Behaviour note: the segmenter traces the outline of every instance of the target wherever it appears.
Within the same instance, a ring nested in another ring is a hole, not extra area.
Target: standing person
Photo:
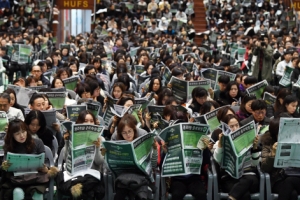
[[[272,79],[272,64],[273,50],[271,46],[269,45],[267,36],[266,36],[260,41],[256,41],[255,46],[253,51],[253,55],[257,57],[255,65],[253,67],[253,74],[251,74],[255,77],[258,77],[258,81],[267,80],[269,83]]]

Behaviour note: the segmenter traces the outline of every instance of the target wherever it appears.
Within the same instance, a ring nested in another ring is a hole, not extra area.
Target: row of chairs
[[[213,158],[211,158],[211,169],[206,170],[208,174],[207,195],[207,199],[210,200],[215,199],[213,200],[228,199],[228,193],[223,193],[219,188],[217,169]],[[264,200],[264,199],[269,200],[276,200],[278,197],[278,195],[271,192],[271,188],[270,175],[261,171],[258,165],[258,169],[260,181],[259,192],[255,193],[251,195],[251,199]],[[157,200],[164,200],[171,199],[171,194],[166,195],[166,179],[160,176],[159,170],[155,172],[155,184],[156,190],[153,194],[149,187],[148,199]],[[105,195],[104,200],[110,200],[114,199],[115,192],[114,187],[114,178],[110,172],[104,173],[103,177],[105,186]],[[52,178],[49,183],[45,197],[48,200],[53,200],[54,194],[54,179]],[[51,149],[45,145],[45,154],[49,161],[49,167],[54,165],[54,158]],[[61,169],[63,159],[64,149],[62,149],[58,159],[58,165]],[[58,199],[71,198],[69,197],[63,196],[58,193],[57,195]],[[193,199],[192,194],[187,194],[184,199]],[[300,194],[297,198],[300,199]]]

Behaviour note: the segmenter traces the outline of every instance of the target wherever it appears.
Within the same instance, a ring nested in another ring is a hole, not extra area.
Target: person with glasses
[[[48,146],[52,151],[53,149],[53,147],[52,142],[54,138],[52,131],[48,128],[46,126],[46,120],[43,113],[41,111],[37,110],[32,110],[26,115],[25,122],[26,123],[33,138],[38,138],[42,140],[44,144],[44,145]]]
[[[243,126],[254,120],[254,121],[260,125],[269,125],[271,119],[266,116],[267,106],[266,102],[264,100],[258,99],[260,100],[255,100],[251,103],[252,115],[245,119],[240,122],[241,126]]]
[[[6,112],[8,120],[9,121],[11,121],[15,119],[19,119],[23,121],[24,121],[24,116],[21,110],[13,107],[10,105],[11,99],[10,94],[6,93],[0,93],[0,111],[2,111]]]
[[[38,82],[38,85],[45,85],[49,86],[50,85],[50,81],[43,75],[41,66],[37,65],[35,65],[34,67],[33,65],[31,72],[32,76],[36,78],[40,84]]]
[[[251,193],[255,193],[259,191],[259,180],[257,176],[258,173],[256,167],[259,163],[259,156],[258,139],[258,135],[253,141],[253,146],[251,150],[251,166],[244,169],[244,173],[242,177],[238,179],[233,178],[227,173],[224,170],[220,169],[218,177],[221,177],[220,185],[223,191],[229,194],[228,200],[246,200],[244,199],[251,200]],[[236,115],[232,114],[228,114],[223,117],[221,121],[227,124],[232,133],[240,128],[239,119]],[[220,133],[219,138],[215,145],[216,145],[216,149],[214,150],[213,157],[216,162],[220,165],[222,161],[224,153],[224,149],[222,139],[224,133]]]

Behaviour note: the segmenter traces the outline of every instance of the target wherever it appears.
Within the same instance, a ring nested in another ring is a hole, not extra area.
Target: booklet
[[[264,81],[262,81],[253,85],[250,87],[246,89],[247,93],[249,94],[253,94],[255,95],[257,99],[261,99],[262,97],[262,95],[266,86],[268,85],[268,83],[265,79]]]
[[[26,88],[28,88],[34,91],[40,92],[39,91],[44,88],[48,88],[48,86],[47,85],[44,85],[40,86],[30,86]]]
[[[48,127],[52,127],[52,124],[55,123],[56,123],[56,110],[54,109],[50,109],[52,110],[46,110],[41,112],[43,113],[46,120],[46,124]]]
[[[218,82],[217,80],[218,70],[211,68],[207,68],[209,69],[201,69],[201,76],[206,79],[211,80],[211,88],[215,88]]]
[[[100,180],[100,172],[96,170],[92,170],[91,168],[94,160],[96,148],[93,142],[97,140],[101,135],[103,131],[104,127],[99,126],[95,125],[83,124],[73,124],[72,129],[72,133],[69,142],[70,142],[66,164],[66,170],[68,174],[72,178],[78,176],[84,176],[85,174],[89,174]],[[69,180],[67,176],[65,181]]]
[[[300,148],[300,139],[299,135],[300,127],[300,119],[298,118],[280,118],[280,121],[278,137],[278,141],[275,159],[274,162],[274,167],[277,168],[297,167],[298,169],[300,166],[300,160],[299,156]]]
[[[6,158],[11,165],[8,169],[8,172],[14,172],[14,174],[15,176],[24,174],[29,173],[37,173],[37,169],[41,167],[43,167],[45,159],[45,153],[37,154],[19,154],[8,152],[7,154],[7,158]]]
[[[86,103],[87,109],[88,110],[93,113],[93,115],[97,118],[100,114],[101,112],[102,114],[102,107],[101,103],[94,101],[90,101]]]
[[[23,107],[28,107],[29,103],[31,97],[34,92],[35,91],[33,91],[29,88],[20,87],[15,85],[7,85],[7,88],[10,88],[14,90],[16,94],[16,97],[18,101],[18,104],[22,106]]]
[[[192,97],[191,95],[194,88],[198,87],[202,87],[208,90],[210,88],[211,84],[210,80],[191,81],[189,81],[181,80],[173,76],[172,75],[170,82],[172,85],[172,90],[174,94],[174,97],[181,102],[185,102],[189,101]]]
[[[227,130],[223,130],[223,150],[224,148],[223,154],[223,158],[221,164],[222,168],[232,177],[238,179],[243,175],[243,169],[247,167],[251,166],[251,154],[250,149],[256,136],[256,126],[254,121],[252,121],[235,131],[227,134]]]
[[[67,78],[63,80],[64,84],[65,84],[65,88],[70,90],[74,91],[74,89],[75,89],[78,82],[79,78],[78,76],[73,76],[68,78]]]
[[[67,117],[69,120],[70,118],[70,121],[76,122],[77,119],[79,115],[82,111],[87,110],[87,106],[85,105],[70,105],[66,107]]]
[[[6,127],[8,126],[8,120],[6,112],[2,111],[0,111],[0,132],[5,131]]]
[[[293,86],[299,88],[300,88],[300,77],[299,77],[296,83],[295,82]]]
[[[263,98],[267,104],[268,105],[272,106],[273,105],[274,105],[276,100],[276,96],[273,95],[267,92],[265,92]]]
[[[139,75],[145,71],[144,66],[145,65],[134,65],[135,73],[135,74]]]
[[[291,76],[294,69],[294,68],[287,66],[286,65],[284,74],[281,78],[279,82],[280,85],[284,87],[289,87],[291,84]]]
[[[61,123],[61,133],[63,134],[67,132],[72,133],[72,127],[74,124],[74,122],[70,121],[65,121]]]
[[[165,83],[166,84],[170,82],[172,75],[171,71],[170,70],[166,65],[164,68],[164,71],[162,77]]]
[[[204,135],[208,135],[208,127],[207,125],[191,123],[181,123],[174,125],[170,126],[161,131],[159,136],[167,145],[168,151],[163,162],[161,175],[163,177],[178,176],[192,174],[201,174],[202,157],[203,151],[197,148],[198,140]]]
[[[119,116],[117,117],[122,118],[128,111],[130,107],[127,107],[126,109],[126,107],[114,104],[113,107],[112,109],[111,107],[111,111],[113,114],[114,115]]]
[[[4,156],[4,148],[3,150],[5,135],[6,137],[6,132],[0,132],[0,156]]]
[[[109,169],[113,172],[114,176],[117,177],[121,174],[125,172],[130,173],[130,172],[135,173],[139,172],[151,178],[152,170],[151,161],[152,147],[154,140],[155,134],[151,133],[144,135],[137,138],[131,142],[124,141],[104,141],[103,144],[106,150],[105,160],[108,165]]]
[[[234,81],[236,77],[236,74],[221,70],[217,70],[217,74],[215,82],[216,82],[214,90],[215,88],[215,90],[219,89],[218,80],[221,75],[225,75],[229,77],[230,79],[230,81]]]
[[[66,94],[65,92],[45,92],[45,93],[49,99],[49,100],[51,103],[54,109],[59,110],[63,109],[65,104]]]

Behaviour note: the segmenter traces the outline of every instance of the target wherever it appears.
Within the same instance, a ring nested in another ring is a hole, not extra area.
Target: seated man
[[[6,93],[0,93],[0,111],[2,111],[6,112],[8,120],[9,121],[11,121],[15,119],[19,119],[23,121],[24,121],[24,116],[21,110],[10,106],[10,100],[11,102],[10,95]]]
[[[219,97],[220,93],[220,92],[225,91],[226,88],[228,83],[230,82],[230,77],[226,75],[221,75],[218,79],[218,81],[219,89],[218,89],[214,91],[214,96],[213,98],[216,102]]]
[[[253,114],[249,117],[245,119],[240,122],[240,126],[243,126],[247,124],[253,120],[260,125],[269,125],[270,121],[270,118],[266,117],[267,105],[265,101],[260,99],[258,100],[254,100],[251,105],[252,113]]]

